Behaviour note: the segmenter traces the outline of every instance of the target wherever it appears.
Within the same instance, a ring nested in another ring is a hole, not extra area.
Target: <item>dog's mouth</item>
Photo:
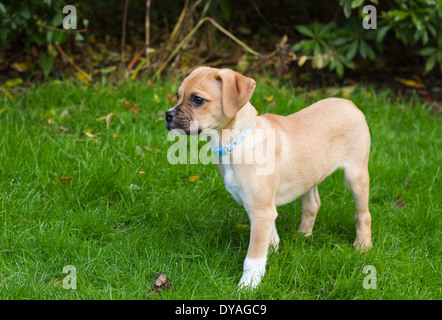
[[[172,132],[179,135],[199,135],[203,130],[203,129],[199,127],[195,127],[190,125],[190,121],[186,121],[186,123],[177,122],[173,121],[166,121],[165,124],[167,129]]]

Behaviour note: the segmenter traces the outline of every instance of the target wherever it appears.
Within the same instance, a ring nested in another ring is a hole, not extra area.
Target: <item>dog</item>
[[[217,165],[226,187],[236,201],[243,205],[250,218],[250,241],[239,286],[243,288],[256,288],[264,276],[269,248],[277,249],[280,240],[276,229],[277,207],[300,197],[302,204],[302,215],[298,231],[306,236],[311,235],[318,210],[321,204],[317,185],[338,168],[344,169],[344,184],[351,190],[355,205],[356,236],[353,246],[363,251],[372,247],[371,234],[371,217],[368,206],[369,196],[369,183],[368,162],[371,142],[369,130],[364,114],[349,100],[338,98],[328,98],[317,102],[293,114],[286,116],[271,114],[260,115],[250,101],[256,85],[256,81],[233,70],[204,67],[198,67],[184,79],[177,92],[178,102],[165,113],[166,128],[178,134],[208,134],[211,138],[212,150],[216,155],[218,161]],[[270,173],[261,174],[257,171],[264,168],[263,156],[258,156],[247,163],[244,158],[251,154],[257,154],[258,149],[272,162]],[[270,131],[271,134],[257,134]]]

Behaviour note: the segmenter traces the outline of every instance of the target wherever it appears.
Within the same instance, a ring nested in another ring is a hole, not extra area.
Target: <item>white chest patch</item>
[[[223,164],[224,172],[224,178],[223,178],[225,186],[227,190],[240,205],[244,204],[242,203],[241,194],[242,194],[241,189],[232,167],[230,164]]]

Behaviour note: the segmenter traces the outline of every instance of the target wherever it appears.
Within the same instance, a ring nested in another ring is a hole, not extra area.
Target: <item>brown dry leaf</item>
[[[172,283],[165,273],[154,273],[152,276],[156,278],[151,288],[152,291],[147,295],[150,295],[155,294],[155,295],[159,294],[160,289],[161,290],[165,290],[169,289],[172,285]]]
[[[60,132],[64,132],[68,131],[68,128],[61,126],[59,128]]]
[[[30,221],[23,219],[17,218],[15,219],[13,220],[17,222],[29,223]]]
[[[189,177],[189,181],[192,182],[193,182],[199,179],[199,176],[198,175],[194,175],[194,176]]]
[[[66,184],[71,182],[72,180],[72,178],[70,177],[65,177],[67,178],[62,178],[56,181],[57,184]]]
[[[328,277],[329,283],[329,293],[331,294],[333,290],[333,287],[332,282],[330,278],[331,277]]]
[[[170,93],[168,93],[166,99],[167,103],[170,104],[176,104],[177,102],[177,97],[174,95]]]
[[[128,101],[124,101],[124,103],[125,107],[129,108],[129,110],[135,114],[137,114],[140,110],[140,108],[134,104]]]
[[[405,206],[406,203],[405,202],[399,194],[394,202],[393,200],[394,205],[398,208],[401,209]]]

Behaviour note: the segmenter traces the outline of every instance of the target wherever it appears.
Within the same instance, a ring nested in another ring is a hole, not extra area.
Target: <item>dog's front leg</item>
[[[240,287],[249,288],[253,289],[257,287],[265,273],[265,269],[270,241],[273,234],[274,224],[277,214],[276,209],[274,206],[267,209],[253,209],[249,212],[251,223],[250,241],[247,256],[244,262],[244,272],[239,284]]]

